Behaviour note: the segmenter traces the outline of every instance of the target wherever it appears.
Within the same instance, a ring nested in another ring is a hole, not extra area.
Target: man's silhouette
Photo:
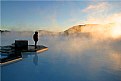
[[[35,48],[37,48],[38,37],[38,33],[37,30],[33,36],[33,38],[35,42]]]

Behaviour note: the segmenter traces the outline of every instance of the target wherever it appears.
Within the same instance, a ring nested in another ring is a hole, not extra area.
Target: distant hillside
[[[91,33],[96,34],[98,33],[96,32],[101,32],[101,34],[105,32],[108,32],[110,29],[112,25],[113,27],[113,24],[107,24],[103,25],[99,24],[86,24],[84,25],[78,25],[71,27],[68,29],[64,31],[60,32],[56,32],[45,30],[36,30],[38,31],[40,36],[46,36],[44,35],[48,36],[52,36],[65,35],[71,35],[69,36],[74,35],[82,35],[80,36],[85,35],[86,35],[86,36],[91,34],[89,33],[93,34]]]
[[[9,32],[11,31],[5,30],[0,30],[1,34],[3,32]]]
[[[104,31],[102,32],[106,31],[105,32],[110,30],[110,29],[113,24],[107,24],[103,25],[99,24],[86,24],[84,25],[80,25],[74,26],[64,31],[65,34],[69,34],[80,33],[88,33],[86,32],[90,33],[89,32],[91,33],[94,32],[92,33],[96,32],[100,32]]]
[[[103,38],[108,37],[112,37],[113,35],[112,34],[112,30],[115,26],[115,24],[114,23],[110,23],[108,24],[90,24],[80,25],[74,26],[64,31],[64,34],[67,35],[74,36],[72,35],[77,36],[86,36],[90,37],[101,38],[102,37]]]
[[[91,32],[98,31],[101,27],[102,29],[102,25],[96,24],[87,24],[83,25],[77,25],[70,28],[64,31],[60,32],[55,32],[44,30],[38,30],[40,36],[41,35],[54,35],[52,36],[57,35],[66,35],[79,34],[87,34],[88,33],[89,34]],[[103,25],[103,27],[104,27],[104,26]]]
[[[74,26],[64,31],[64,33],[68,35],[69,34],[77,33],[81,33],[82,29],[82,27],[86,26],[84,25],[76,25],[78,26]]]

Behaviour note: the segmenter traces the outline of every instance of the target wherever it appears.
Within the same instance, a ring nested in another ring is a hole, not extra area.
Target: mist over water
[[[37,80],[46,81],[94,81],[121,81],[121,37],[117,38],[102,38],[104,37],[99,38],[95,37],[78,36],[64,36],[60,35],[56,36],[49,36],[45,35],[47,36],[39,36],[39,40],[38,45],[44,45],[48,47],[49,49],[48,51],[38,54],[35,57],[35,53],[26,53],[28,54],[27,58],[24,58],[22,61],[2,67],[2,81],[25,81],[25,80],[30,81],[39,81]],[[10,45],[12,42],[13,44],[15,40],[21,39],[19,40],[28,40],[30,44],[34,44],[32,37],[33,33],[35,32],[8,32],[6,33],[2,33],[1,36],[1,44],[2,46],[6,45]],[[22,57],[26,57],[25,53]],[[19,76],[19,80],[15,78]],[[32,75],[32,78],[28,76]],[[16,74],[16,77],[14,77],[13,76]],[[22,78],[25,77],[26,75],[26,78]]]

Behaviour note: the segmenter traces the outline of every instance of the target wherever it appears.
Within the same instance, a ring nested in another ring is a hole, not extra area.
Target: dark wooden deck
[[[38,45],[36,49],[34,45],[29,45],[27,50],[23,50],[22,52],[37,52],[38,53],[48,50],[48,47],[46,47],[42,45]]]
[[[0,49],[1,54],[3,53],[8,56],[5,58],[0,58],[0,64],[3,65],[17,61],[22,59],[22,54],[20,53],[25,52],[37,52],[38,53],[43,52],[49,49],[48,48],[48,47],[41,45],[37,45],[37,46],[36,50],[34,45],[28,45],[28,48],[26,49],[16,49],[15,46],[1,46]]]
[[[37,47],[36,49],[34,45],[28,45],[28,48],[26,49],[17,49],[13,46],[1,46],[0,52],[3,53],[12,53],[16,51],[23,52],[38,52],[36,53],[42,52],[48,50],[48,47],[41,45],[37,45]]]

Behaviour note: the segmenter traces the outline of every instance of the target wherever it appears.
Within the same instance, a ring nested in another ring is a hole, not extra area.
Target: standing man
[[[37,47],[38,37],[38,33],[37,30],[33,36],[33,38],[35,42],[35,50]]]

